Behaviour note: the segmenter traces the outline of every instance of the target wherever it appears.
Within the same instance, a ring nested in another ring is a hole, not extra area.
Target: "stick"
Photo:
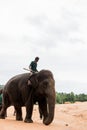
[[[26,68],[22,68],[25,70],[30,71],[30,70]]]

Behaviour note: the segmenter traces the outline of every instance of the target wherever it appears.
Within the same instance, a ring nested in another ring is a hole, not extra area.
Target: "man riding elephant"
[[[20,74],[13,77],[8,81],[4,87],[3,92],[3,104],[2,109],[0,113],[0,118],[4,119],[6,111],[9,106],[13,105],[16,111],[16,120],[23,120],[22,116],[22,112],[21,107],[24,106],[26,107],[26,116],[24,121],[29,123],[34,121],[32,119],[33,104],[37,101],[40,109],[42,113],[43,117],[43,122],[45,125],[49,125],[53,120],[54,119],[55,103],[55,81],[52,72],[48,70],[42,70],[30,76],[30,74],[28,73]]]

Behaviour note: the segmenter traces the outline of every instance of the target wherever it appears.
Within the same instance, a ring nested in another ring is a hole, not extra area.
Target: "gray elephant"
[[[16,111],[16,120],[23,120],[22,116],[22,112],[21,107],[24,106],[26,107],[26,116],[24,121],[29,123],[33,122],[32,118],[33,104],[37,101],[41,112],[43,116],[43,122],[45,125],[49,125],[53,120],[54,119],[55,105],[55,83],[53,75],[51,71],[47,70],[42,70],[38,72],[38,73],[30,75],[30,73],[26,73],[17,75],[12,78],[8,81],[4,87],[3,92],[3,105],[0,114],[0,118],[4,119],[6,111],[9,106],[13,105]]]

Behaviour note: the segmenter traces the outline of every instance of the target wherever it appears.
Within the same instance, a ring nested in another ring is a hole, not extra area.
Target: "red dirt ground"
[[[32,118],[34,122],[32,123],[24,123],[24,121],[17,121],[15,120],[15,116],[13,116],[14,109],[13,107],[9,107],[7,111],[7,115],[6,119],[0,119],[0,130],[50,130],[48,129],[53,130],[87,130],[87,102],[82,102],[84,103],[78,102],[77,102],[73,104],[60,104],[56,105],[55,112],[55,116],[53,122],[49,125],[47,126],[42,123],[42,119],[41,121],[39,117],[38,107],[36,104],[34,107],[33,116]],[[25,109],[24,107],[22,108],[23,112],[23,120],[25,117]]]

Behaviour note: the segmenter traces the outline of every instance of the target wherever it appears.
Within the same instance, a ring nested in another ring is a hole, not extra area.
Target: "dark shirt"
[[[32,72],[38,72],[37,69],[37,63],[34,61],[32,61],[29,66],[29,68],[30,68]]]

